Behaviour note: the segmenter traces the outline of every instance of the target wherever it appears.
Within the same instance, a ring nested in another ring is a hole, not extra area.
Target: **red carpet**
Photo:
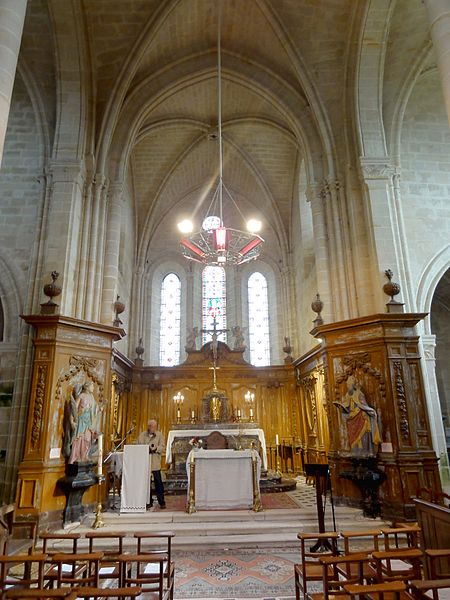
[[[261,494],[261,500],[264,509],[298,509],[298,506],[294,500],[284,492],[278,492],[280,493]],[[166,502],[167,510],[174,511],[185,511],[186,505],[186,496],[182,495],[177,495],[175,496],[166,496]]]

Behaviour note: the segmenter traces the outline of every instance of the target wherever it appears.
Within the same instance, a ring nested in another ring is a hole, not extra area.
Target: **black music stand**
[[[118,508],[120,512],[120,501],[119,503],[119,507],[116,506],[116,492],[117,478],[116,474],[115,465],[114,466],[114,470],[112,471],[113,477],[113,494],[112,503],[109,507],[112,512],[115,512]],[[120,450],[129,434],[133,431],[129,430],[125,435],[118,443],[108,454],[103,460],[103,464],[106,464],[112,456],[112,455]]]
[[[316,501],[318,519],[319,533],[325,533],[325,513],[323,500],[322,496],[326,494],[329,488],[332,510],[334,530],[336,532],[334,505],[328,464],[312,463],[304,463],[306,477],[315,477]],[[316,544],[310,548],[310,552],[325,552],[332,551],[332,546],[326,538],[321,540],[318,540]]]

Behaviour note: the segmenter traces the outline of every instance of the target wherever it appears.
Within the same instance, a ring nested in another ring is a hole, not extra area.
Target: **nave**
[[[399,529],[380,519],[366,519],[359,509],[336,506],[334,518],[329,493],[325,499],[325,533],[318,533],[315,489],[299,476],[296,491],[266,496],[280,496],[271,500],[272,507],[258,513],[247,511],[203,511],[190,515],[183,511],[180,497],[167,497],[167,512],[152,508],[144,515],[123,515],[109,509],[102,513],[103,526],[93,530],[94,514],[87,514],[82,522],[56,531],[41,534],[34,551],[46,554],[46,563],[36,554],[36,559],[48,565],[43,570],[43,583],[55,588],[46,593],[57,594],[74,587],[76,578],[81,577],[86,561],[90,561],[88,586],[95,582],[96,592],[90,588],[78,589],[73,597],[97,597],[113,593],[118,597],[133,597],[133,588],[140,587],[140,598],[192,600],[226,599],[295,599],[321,600],[336,597],[353,598],[357,592],[342,587],[369,582],[372,587],[364,598],[378,598],[378,587],[381,582],[387,598],[429,598],[424,578],[432,576],[436,597],[446,599],[450,590],[450,583],[439,559],[449,560],[450,549],[431,550],[422,548],[425,537],[417,525],[404,523]],[[12,586],[5,598],[50,597],[56,596],[30,596],[31,590],[21,593]],[[164,559],[160,589],[156,591],[161,555]],[[319,540],[328,543],[313,553],[312,545]],[[337,569],[343,569],[337,584],[332,572]],[[70,570],[72,563],[79,574],[73,579]],[[130,566],[137,570],[127,577],[126,572]],[[168,574],[173,563],[173,582]],[[138,572],[139,559],[145,567]],[[450,520],[450,508],[444,509]]]

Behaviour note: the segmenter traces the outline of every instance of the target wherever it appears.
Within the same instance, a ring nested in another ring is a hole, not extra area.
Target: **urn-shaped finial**
[[[323,302],[321,301],[319,293],[316,294],[316,299],[311,303],[311,307],[314,312],[317,313],[317,317],[314,319],[313,323],[315,327],[319,326],[323,324],[323,319],[321,316],[321,312],[323,309]]]
[[[56,282],[60,274],[54,270],[51,274],[52,282],[45,285],[43,289],[44,293],[49,299],[47,302],[41,304],[41,314],[54,314],[56,311],[59,305],[54,302],[52,299],[60,295],[62,290],[61,286],[57,285]]]
[[[139,340],[138,346],[136,347],[135,351],[138,358],[141,359],[143,354],[145,350],[142,344],[143,343],[142,336]]]
[[[403,312],[403,303],[397,301],[393,298],[400,293],[401,289],[400,285],[397,283],[392,281],[393,273],[391,269],[388,269],[384,272],[389,281],[383,285],[383,289],[384,293],[390,296],[390,300],[386,305],[389,312]]]
[[[117,298],[114,304],[115,316],[113,323],[114,326],[119,327],[123,324],[119,317],[120,314],[124,312],[125,308],[125,304],[124,303],[120,301],[120,296],[118,295],[117,294]]]

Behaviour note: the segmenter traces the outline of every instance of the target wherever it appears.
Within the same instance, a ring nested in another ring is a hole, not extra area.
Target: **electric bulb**
[[[261,230],[262,226],[262,224],[260,220],[256,219],[250,219],[247,223],[247,230],[252,233],[257,233]]]
[[[180,222],[177,226],[180,232],[184,234],[187,234],[192,232],[193,230],[193,226],[192,222],[188,219],[184,219],[184,220]]]

